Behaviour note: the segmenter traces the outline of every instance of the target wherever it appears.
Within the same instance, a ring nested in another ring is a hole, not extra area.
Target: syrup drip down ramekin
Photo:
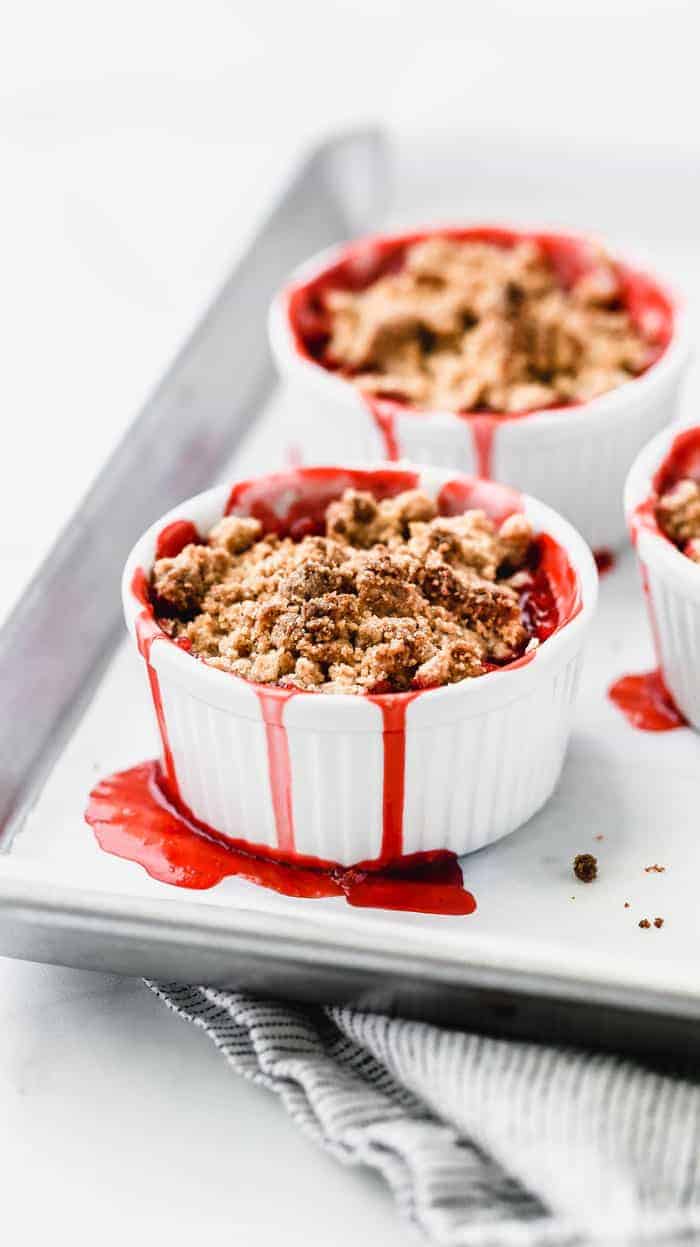
[[[641,451],[630,470],[625,489],[625,512],[640,565],[658,663],[666,686],[681,713],[693,727],[700,730],[700,565],[690,560],[663,532],[656,521],[655,505],[660,490],[669,488],[676,480],[688,475],[700,480],[700,426],[691,428],[671,428],[660,433]]]
[[[595,550],[614,549],[624,543],[625,529],[621,498],[626,473],[636,453],[653,434],[674,419],[689,349],[681,304],[658,281],[627,262],[616,261],[627,307],[638,326],[660,345],[659,357],[643,374],[598,397],[576,405],[511,414],[417,410],[408,404],[363,395],[350,379],[323,366],[306,346],[302,320],[320,291],[332,285],[364,288],[381,273],[387,254],[393,262],[407,246],[432,235],[487,241],[507,247],[522,239],[536,239],[561,274],[585,272],[595,253],[587,237],[476,225],[468,228],[440,228],[365,239],[317,255],[296,271],[274,301],[270,313],[270,342],[282,377],[290,383],[295,400],[311,413],[309,447],[313,460],[339,456],[350,460],[407,459],[500,480],[539,498],[568,518]]]
[[[463,854],[504,836],[529,819],[550,796],[560,771],[567,742],[584,641],[597,598],[597,574],[589,549],[571,525],[542,503],[509,490],[434,468],[384,465],[374,468],[301,468],[210,491],[181,504],[151,527],[129,555],[122,582],[126,621],[146,664],[161,737],[166,789],[176,804],[201,826],[239,846],[292,861],[384,864],[406,855],[442,849]],[[418,487],[449,505],[451,514],[472,506],[493,507],[501,516],[522,509],[553,553],[552,576],[559,621],[554,633],[519,661],[477,678],[438,688],[384,696],[314,693],[254,684],[206,664],[167,638],[156,623],[148,598],[148,579],[162,531],[180,523],[204,535],[226,513],[254,514],[270,523],[321,511],[349,485],[385,496]]]

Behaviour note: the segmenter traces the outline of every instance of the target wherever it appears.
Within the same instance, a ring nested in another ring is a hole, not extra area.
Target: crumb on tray
[[[573,871],[576,877],[581,881],[585,883],[590,883],[597,877],[598,867],[597,859],[594,855],[587,853],[582,853],[575,856],[573,863]]]

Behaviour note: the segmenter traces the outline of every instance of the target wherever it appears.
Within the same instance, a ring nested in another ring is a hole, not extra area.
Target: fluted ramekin
[[[302,293],[346,264],[370,273],[374,257],[383,247],[405,245],[433,234],[510,242],[531,237],[539,240],[566,263],[567,250],[584,255],[591,241],[581,236],[489,227],[435,228],[409,234],[369,238],[319,254],[296,271],[272,303],[269,321],[271,345],[279,370],[300,405],[310,414],[309,455],[316,461],[341,456],[350,460],[401,459],[447,467],[500,480],[539,498],[568,518],[595,550],[618,548],[625,540],[625,526],[621,500],[625,477],[633,458],[650,437],[673,420],[677,411],[680,384],[688,360],[688,336],[681,304],[661,283],[621,259],[617,261],[642,319],[654,333],[654,320],[670,329],[670,336],[658,360],[638,377],[597,398],[577,405],[533,411],[517,416],[420,410],[388,400],[368,400],[350,380],[322,366],[304,348],[294,320]]]
[[[204,534],[223,515],[231,487],[217,488],[181,504],[151,527],[130,553],[123,576],[123,599],[127,625],[146,657],[161,732],[165,771],[181,805],[200,823],[238,845],[283,858],[341,864],[380,863],[398,856],[445,848],[461,855],[502,837],[529,819],[550,796],[559,775],[567,742],[584,641],[597,596],[597,575],[590,551],[573,527],[541,502],[492,485],[509,502],[506,511],[522,508],[538,532],[548,533],[563,550],[574,574],[569,620],[535,650],[532,659],[472,680],[411,695],[367,699],[362,695],[297,692],[287,701],[282,690],[256,685],[199,661],[161,633],[152,617],[145,622],[154,642],[144,646],[144,578],[153,566],[159,533],[176,521],[190,521]],[[299,478],[325,472],[337,497],[349,483],[372,488],[373,472],[390,482],[391,492],[418,485],[434,496],[456,475],[448,470],[383,465],[374,469],[298,469],[276,475],[277,495],[288,507]],[[403,782],[403,809],[391,809],[386,776],[391,769]],[[239,488],[241,515],[258,487]],[[278,788],[280,764],[287,780]],[[405,732],[396,730],[405,714]]]
[[[700,730],[700,565],[692,561],[668,539],[656,523],[654,509],[660,472],[674,451],[685,444],[695,449],[700,463],[700,426],[693,428],[671,428],[658,435],[640,452],[629,473],[625,489],[625,512],[640,564],[656,653],[665,684],[682,714],[694,728]]]

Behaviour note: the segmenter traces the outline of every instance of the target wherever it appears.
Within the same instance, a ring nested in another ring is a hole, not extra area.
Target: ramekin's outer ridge
[[[528,820],[547,801],[559,777],[568,736],[581,661],[579,653],[532,687],[528,694],[478,717],[433,730],[413,731],[407,730],[405,820],[411,831],[413,852],[435,848],[434,839],[437,834],[440,846],[462,855],[497,840]]]
[[[218,830],[231,839],[242,838],[272,848],[277,844],[276,831],[267,773],[267,753],[265,728],[261,718],[253,718],[257,708],[251,704],[251,718],[239,717],[191,696],[188,690],[160,675],[159,680],[169,740],[181,796],[190,810],[201,822]]]
[[[653,612],[659,651],[658,658],[667,688],[684,717],[700,731],[700,604],[685,597],[659,573],[647,565],[647,582],[651,608]],[[694,572],[700,579],[700,568]]]
[[[363,702],[370,731],[347,733],[318,731],[298,724],[299,699],[293,699],[288,705],[285,717],[293,781],[293,806],[296,850],[300,853],[346,865],[380,857],[382,844],[383,755],[380,712],[376,706]],[[296,723],[294,712],[296,700],[297,704]]]

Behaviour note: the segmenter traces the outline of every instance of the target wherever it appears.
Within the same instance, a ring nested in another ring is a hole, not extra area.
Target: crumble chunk
[[[581,881],[585,883],[590,883],[596,879],[598,871],[598,864],[597,859],[594,855],[587,853],[582,853],[575,856],[573,863],[573,871],[576,877]]]
[[[477,409],[514,412],[591,399],[610,390],[644,370],[655,354],[621,305],[620,283],[612,261],[601,251],[593,267],[565,290],[535,240],[524,240],[511,247],[434,236],[408,247],[401,270],[384,276],[360,292],[336,289],[326,292],[325,305],[331,326],[324,361],[345,371],[364,392],[398,398],[420,408],[466,412]]]
[[[261,536],[262,526],[259,520],[253,518],[230,516],[225,516],[210,530],[209,541],[211,545],[224,548],[231,554],[241,553],[250,547]]]
[[[700,564],[700,483],[691,479],[681,479],[660,497],[656,506],[656,518],[662,530],[692,560]]]
[[[158,608],[162,613],[185,616],[195,613],[204,595],[228,570],[229,561],[225,550],[212,546],[192,544],[186,547],[188,554],[184,559],[181,554],[174,558],[163,558],[156,564],[158,574],[153,583]]]
[[[452,517],[439,516],[434,502],[419,489],[378,501],[368,492],[350,489],[325,509],[325,535],[294,540],[263,532],[259,521],[227,516],[212,528],[205,543],[187,545],[176,557],[157,560],[151,578],[152,599],[159,622],[168,635],[189,640],[191,652],[215,666],[259,683],[273,683],[329,692],[389,692],[447,684],[478,676],[521,654],[532,641],[521,612],[520,589],[531,577],[527,567],[534,535],[524,515],[513,515],[497,526],[479,509]]]

